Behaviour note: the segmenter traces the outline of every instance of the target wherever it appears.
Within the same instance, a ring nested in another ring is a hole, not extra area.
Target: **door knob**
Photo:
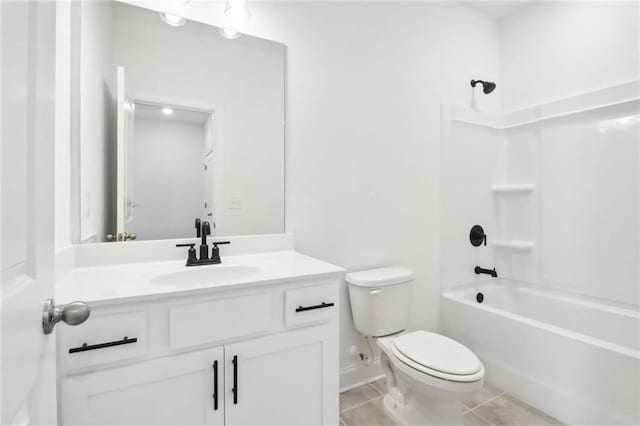
[[[86,321],[90,315],[91,309],[87,303],[79,301],[60,306],[55,305],[54,299],[47,299],[44,304],[42,320],[44,334],[51,334],[57,322],[62,321],[69,325],[79,325]]]

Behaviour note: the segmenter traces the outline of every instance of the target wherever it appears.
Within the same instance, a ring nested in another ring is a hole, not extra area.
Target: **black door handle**
[[[238,376],[237,378],[238,370],[238,356],[236,355],[235,354],[232,361],[233,365],[233,379],[234,383],[232,391],[233,393],[233,401],[234,405],[237,404],[238,400]]]
[[[213,364],[213,376],[214,382],[213,395],[214,411],[218,410],[218,362],[216,359]]]

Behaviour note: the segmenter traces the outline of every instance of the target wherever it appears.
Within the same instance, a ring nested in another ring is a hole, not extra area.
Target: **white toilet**
[[[412,270],[398,266],[348,273],[346,279],[349,285],[349,292],[355,328],[368,338],[374,338],[381,351],[381,363],[387,377],[387,392],[384,397],[385,411],[398,423],[408,425],[462,425],[461,400],[467,395],[483,387],[484,367],[475,354],[463,345],[447,337],[426,331],[405,331],[408,323],[412,283],[415,275]]]

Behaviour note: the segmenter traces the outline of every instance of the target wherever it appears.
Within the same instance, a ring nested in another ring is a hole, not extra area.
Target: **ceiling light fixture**
[[[231,40],[238,39],[242,34],[239,32],[233,29],[229,28],[219,28],[219,32],[223,38]]]
[[[162,109],[162,113],[166,115],[172,115],[173,113],[173,109],[168,107],[163,107]]]
[[[246,20],[250,17],[250,13],[247,4],[247,0],[226,0],[225,9],[225,15],[230,18],[236,20]]]
[[[161,20],[167,24],[174,27],[179,27],[184,26],[186,22],[185,18],[181,17],[180,16],[167,13],[160,13]]]

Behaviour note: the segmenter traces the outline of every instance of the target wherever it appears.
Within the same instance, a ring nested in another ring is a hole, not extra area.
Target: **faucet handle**
[[[182,244],[176,244],[176,247],[189,247],[188,253],[187,266],[191,263],[197,260],[196,256],[195,243],[184,243]]]
[[[477,247],[483,244],[486,246],[487,244],[487,236],[482,226],[478,225],[475,225],[471,228],[469,236],[471,244],[475,247]]]
[[[221,241],[217,242],[212,242],[212,255],[211,257],[215,264],[216,263],[221,263],[220,254],[219,248],[218,245],[230,244],[230,241]]]

